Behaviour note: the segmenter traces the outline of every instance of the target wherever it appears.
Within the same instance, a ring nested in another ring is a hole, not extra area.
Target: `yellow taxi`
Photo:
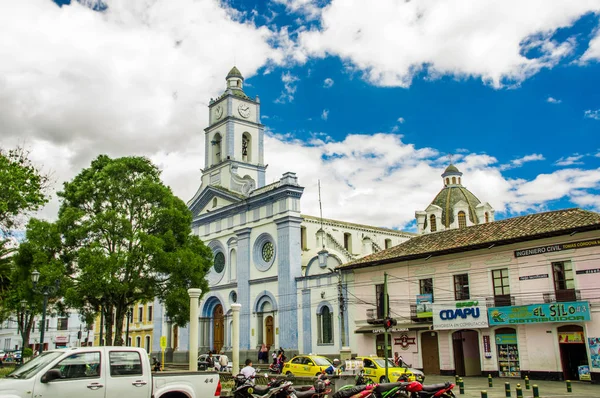
[[[326,357],[313,355],[299,355],[294,357],[289,361],[285,363],[281,374],[297,376],[318,376],[329,367],[332,366],[332,362]]]
[[[364,375],[376,383],[384,383],[389,381],[396,382],[401,376],[405,375],[408,377],[408,381],[416,381],[415,375],[407,368],[403,367],[397,367],[392,361],[388,360],[388,370],[389,380],[386,379],[385,374],[385,363],[383,358],[377,357],[357,357],[356,360],[362,360],[363,362]]]

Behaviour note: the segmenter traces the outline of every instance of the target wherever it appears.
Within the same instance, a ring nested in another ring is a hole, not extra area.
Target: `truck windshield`
[[[381,368],[385,368],[385,363],[383,359],[374,359],[374,360]],[[389,369],[390,368],[394,367],[395,369],[396,365],[394,363],[389,360],[388,361],[387,360]]]
[[[43,353],[39,356],[29,361],[6,376],[7,378],[27,379],[33,376],[41,369],[62,355],[63,355],[63,352],[57,351],[49,351]]]

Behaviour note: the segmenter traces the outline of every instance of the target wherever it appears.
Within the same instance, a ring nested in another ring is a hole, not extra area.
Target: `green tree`
[[[122,331],[127,308],[135,303],[151,301],[156,297],[165,304],[167,314],[178,325],[185,325],[189,316],[189,300],[186,293],[188,288],[195,286],[207,291],[206,274],[212,265],[212,252],[191,231],[192,216],[185,203],[178,198],[160,181],[160,170],[144,157],[126,157],[114,159],[101,155],[70,182],[66,183],[58,196],[62,199],[58,222],[64,240],[68,274],[73,276],[73,282],[66,294],[67,302],[85,314],[101,310],[106,324],[106,341],[115,345],[123,345]]]
[[[7,238],[13,230],[21,227],[26,215],[41,208],[48,200],[47,191],[51,179],[29,160],[29,152],[19,147],[11,150],[0,149],[0,199],[0,320],[8,311],[5,305],[6,296],[10,292],[12,265],[13,263],[11,257],[16,249],[9,246]]]
[[[65,290],[69,286],[70,280],[67,275],[65,265],[61,256],[62,250],[61,236],[56,224],[32,218],[27,225],[25,241],[21,243],[12,259],[14,263],[11,274],[11,288],[6,298],[6,307],[11,313],[16,314],[17,321],[20,333],[25,345],[29,342],[35,316],[41,313],[43,308],[43,296],[40,292],[45,288],[54,286],[58,280],[60,289],[49,297],[50,306],[47,311],[61,313],[65,310],[63,302],[59,299]],[[40,277],[35,292],[32,285],[31,276],[34,270],[40,271]]]

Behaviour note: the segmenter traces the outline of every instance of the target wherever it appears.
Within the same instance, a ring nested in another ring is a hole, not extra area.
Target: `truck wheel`
[[[294,376],[292,372],[288,371],[287,373],[286,371],[286,376],[291,377],[293,377]]]
[[[380,383],[387,383],[390,381],[384,376],[383,375],[380,379]]]

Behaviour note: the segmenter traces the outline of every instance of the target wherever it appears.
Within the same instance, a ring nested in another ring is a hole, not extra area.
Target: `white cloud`
[[[323,87],[327,88],[331,88],[334,84],[334,80],[330,78],[326,78],[324,81]]]
[[[399,117],[397,120],[397,122],[401,124],[405,123],[405,118],[403,117]]]
[[[527,155],[513,160],[508,164],[501,165],[500,168],[502,170],[506,170],[520,167],[525,163],[534,161],[538,161],[545,160],[544,156],[541,154],[530,154],[532,155]]]
[[[495,87],[519,83],[544,68],[550,68],[574,50],[575,42],[571,37],[559,43],[552,36],[557,29],[570,26],[580,17],[590,11],[600,11],[600,4],[594,0],[581,1],[561,0],[535,0],[525,1],[515,0],[477,1],[456,0],[440,1],[430,0],[406,2],[386,0],[371,2],[356,0],[333,0],[322,11],[319,29],[305,30],[299,34],[299,46],[292,54],[300,61],[308,56],[319,57],[334,55],[348,61],[352,68],[362,72],[366,80],[380,86],[409,86],[415,74],[425,71],[430,77],[449,75],[460,77],[477,77]],[[527,52],[538,54],[532,58]]]
[[[596,110],[586,110],[584,113],[584,117],[593,119],[598,120],[600,120],[600,109]]]
[[[307,19],[311,20],[317,18],[321,14],[321,9],[318,5],[318,0],[273,0],[273,2],[278,3],[284,5],[289,13],[295,13],[303,15]]]
[[[328,120],[329,110],[330,109],[323,109],[321,116],[321,119],[324,120]]]
[[[579,165],[584,163],[580,161],[582,159],[584,155],[574,154],[574,155],[566,157],[562,157],[554,163],[556,164],[554,165],[560,166],[564,166]]]
[[[580,59],[581,63],[587,63],[590,61],[596,61],[600,60],[600,29],[597,28],[595,37],[590,41],[588,48],[585,52]]]
[[[289,72],[283,72],[281,79],[284,84],[284,89],[281,93],[280,97],[278,97],[274,102],[283,104],[289,102],[293,102],[295,93],[297,88],[296,83],[300,79]]]
[[[548,97],[546,101],[546,102],[554,104],[559,104],[563,101],[562,100],[553,98],[554,97]]]

